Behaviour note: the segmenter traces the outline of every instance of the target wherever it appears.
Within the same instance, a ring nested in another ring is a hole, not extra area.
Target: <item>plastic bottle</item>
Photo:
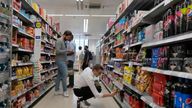
[[[181,24],[180,26],[181,28],[181,33],[183,33],[187,31],[187,2],[186,1],[181,5],[181,9],[180,10],[182,14],[181,21],[180,25]]]
[[[169,108],[171,103],[171,98],[170,100],[171,96],[171,87],[172,83],[170,77],[167,79],[167,83],[166,84],[164,97],[165,103],[164,103],[166,108]]]
[[[167,17],[167,13],[165,13],[165,15],[163,17],[163,38],[169,37],[168,36],[168,28]]]
[[[174,108],[182,108],[182,102],[183,104],[182,95],[182,83],[181,85],[182,80],[183,79],[179,78],[179,82],[175,84],[174,97]]]
[[[186,79],[184,84],[183,85],[182,97],[183,103],[182,104],[182,108],[192,108],[192,86],[190,82],[190,80]]]
[[[180,25],[181,22],[181,18],[182,14],[180,10],[180,7],[182,6],[178,5],[176,6],[175,15],[175,34],[179,34],[181,31],[180,30],[181,26],[180,28],[181,24]]]
[[[168,25],[168,36],[171,36],[175,34],[174,29],[174,25],[175,27],[174,22],[174,16],[171,8],[170,10],[169,8],[168,13],[167,19],[168,23],[167,21]]]

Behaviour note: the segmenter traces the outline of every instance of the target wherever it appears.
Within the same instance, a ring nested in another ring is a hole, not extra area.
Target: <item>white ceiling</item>
[[[115,15],[116,9],[118,5],[123,1],[121,0],[84,0],[84,5],[88,4],[90,2],[97,2],[101,3],[102,7],[104,7],[105,8],[97,9],[91,9],[85,8],[82,10],[77,10],[76,0],[36,0],[40,5],[46,9],[48,14],[77,14],[99,15],[104,15],[102,14],[111,15]],[[71,17],[61,16],[63,17],[58,17],[61,25],[61,32],[63,32],[66,30],[70,30],[75,34],[84,34],[83,31],[83,19],[85,18],[89,19],[88,32],[88,34],[90,34],[95,38],[99,37],[99,35],[104,34],[106,30],[106,26],[108,18],[94,17]]]

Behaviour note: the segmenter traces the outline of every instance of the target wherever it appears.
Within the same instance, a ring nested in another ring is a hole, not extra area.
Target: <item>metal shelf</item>
[[[19,30],[18,34],[19,34],[26,37],[26,38],[30,38],[33,39],[35,38],[31,35],[30,35],[23,31]]]
[[[114,68],[114,66],[112,65],[107,65],[107,67]]]
[[[48,64],[49,63],[50,65],[51,61],[41,61],[41,64]]]
[[[143,101],[153,108],[164,108],[166,107],[161,107],[153,102],[153,100],[151,96],[148,95],[144,96],[146,95],[142,96],[141,97],[142,102]]]
[[[24,15],[14,8],[13,9],[13,14],[19,17],[19,19],[23,21],[28,24],[32,25],[33,23],[31,20],[24,16]]]
[[[118,81],[114,80],[113,83],[118,89],[123,90],[123,84],[119,83]]]
[[[27,63],[16,63],[16,65],[12,65],[12,67],[23,66],[33,65],[33,63],[29,62]]]
[[[157,46],[166,45],[171,43],[175,43],[187,41],[192,40],[192,32],[188,32],[188,33],[181,34],[174,36],[169,37],[162,40],[149,42],[143,44],[142,47],[153,47]]]
[[[123,59],[113,58],[110,60],[120,62],[126,61]]]
[[[55,33],[60,36],[61,36],[48,22],[38,13],[34,10],[32,6],[25,0],[21,0],[22,2],[22,6],[27,10],[36,15],[44,21],[42,22],[44,22],[49,25],[49,26],[53,31]],[[56,39],[55,37],[54,39]]]
[[[142,67],[142,70],[145,70],[151,72],[162,74],[172,76],[184,78],[188,79],[192,79],[192,73],[182,72],[177,71],[163,70],[158,69],[154,68],[146,67]]]
[[[45,47],[45,48],[52,49],[54,48],[47,46],[45,46]]]
[[[18,51],[22,52],[33,53],[33,51],[31,50],[24,49],[22,48],[18,48]]]
[[[140,0],[133,0],[133,1],[125,10],[117,19],[114,23],[107,31],[104,35],[104,36],[108,36],[109,35],[111,30],[113,27],[114,26],[125,16],[129,14],[135,10],[139,10],[140,9],[145,8],[146,3],[147,4],[149,4],[153,1],[149,0],[142,1]]]
[[[125,106],[122,108],[133,108],[128,104],[130,103],[125,102],[125,99],[124,102]]]
[[[137,93],[137,94],[142,95],[144,94],[141,92],[135,87],[131,85],[126,83],[127,82],[123,82],[124,85]]]
[[[38,98],[36,98],[32,101],[28,103],[28,104],[24,106],[24,108],[28,108],[40,98],[52,88],[56,85],[54,84],[53,84],[50,86],[42,93],[41,94]]]
[[[45,70],[44,70],[40,73],[42,74],[50,71],[49,70],[49,69]]]
[[[119,47],[124,45],[124,42],[122,42],[119,44],[112,47],[114,48]]]
[[[143,20],[148,22],[151,23],[155,22],[155,21],[158,16],[162,16],[162,14],[164,14],[169,7],[170,9],[170,6],[172,6],[178,3],[179,2],[181,1],[179,0],[171,0],[167,1],[169,0],[165,0],[163,1],[152,9],[144,16]]]
[[[142,45],[144,43],[140,41],[141,42],[139,42],[129,45],[129,47],[134,47],[140,45]]]
[[[11,80],[16,80],[20,81],[31,78],[34,76],[32,75],[30,76],[29,76],[22,78],[17,78],[16,76],[12,77],[11,76]]]
[[[13,101],[17,100],[17,98],[25,94],[35,88],[45,82],[44,81],[40,82],[40,83],[35,85],[29,89],[24,91],[16,96],[15,97],[11,97],[12,102]]]
[[[12,47],[14,47],[18,48],[20,46],[17,44],[12,44]]]
[[[130,45],[126,45],[122,48],[126,49],[124,50],[127,51],[132,47],[139,46],[137,45],[142,45],[144,43],[141,41]]]
[[[115,71],[114,69],[113,72],[121,76],[123,76],[123,73]]]
[[[122,64],[133,65],[138,66],[142,66],[142,63],[132,62],[125,62]]]
[[[50,55],[50,53],[42,52],[41,51],[42,56],[43,54],[46,55]]]
[[[102,79],[101,81],[107,90],[111,93],[112,91],[105,83]]]
[[[51,68],[50,71],[53,70],[58,69],[58,67],[53,67],[55,68]]]
[[[163,108],[165,107],[161,107],[154,103],[152,97],[145,93],[140,92],[137,88],[131,85],[126,83],[127,82],[123,82],[124,85],[134,91],[138,94],[141,95],[141,100],[142,100],[153,108]]]
[[[56,56],[56,54],[51,53],[50,55],[52,56]]]
[[[14,24],[12,24],[12,26],[18,29],[19,27]]]

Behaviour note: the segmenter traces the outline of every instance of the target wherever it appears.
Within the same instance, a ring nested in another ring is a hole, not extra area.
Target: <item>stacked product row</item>
[[[48,91],[54,86],[54,80],[57,75],[57,68],[55,64],[55,45],[56,39],[61,35],[57,31],[60,29],[58,28],[54,18],[50,17],[46,14],[46,10],[41,7],[35,2],[32,0],[13,0],[13,14],[12,21],[13,25],[12,46],[12,69],[11,80],[12,84],[11,89],[11,108],[19,108],[23,107],[27,108],[33,106],[34,102],[35,102]],[[38,39],[40,39],[41,43],[41,47],[36,47],[35,44]],[[39,34],[36,29],[41,29],[41,34],[38,38]],[[34,60],[39,57],[37,56],[41,57],[37,60]],[[37,52],[38,49],[41,52]],[[37,24],[40,23],[40,25]]]
[[[191,68],[192,64],[191,59],[192,55],[191,43],[191,10],[192,0],[186,0],[178,1],[154,0],[147,3],[149,4],[148,8],[143,7],[144,2],[140,3],[136,0],[132,0],[128,7],[124,8],[125,0],[118,8],[121,15],[118,16],[117,20],[110,19],[108,23],[111,26],[102,38],[101,53],[103,54],[102,58],[102,62],[107,72],[101,77],[104,83],[109,89],[116,88],[122,92],[115,98],[121,105],[124,104],[128,107],[137,108],[159,108],[163,107],[170,108],[192,108],[191,99],[192,95],[191,91],[192,87],[191,83],[192,79],[192,70]]]
[[[0,3],[0,106],[1,108],[5,108],[10,107],[9,99],[9,95],[8,95],[10,87],[10,82],[9,78],[10,72],[10,62],[11,56],[10,58],[11,48],[10,38],[11,36],[11,0],[1,0]]]

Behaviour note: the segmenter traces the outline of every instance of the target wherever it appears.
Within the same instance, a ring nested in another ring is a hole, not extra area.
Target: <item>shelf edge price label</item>
[[[36,28],[41,28],[42,25],[41,22],[36,22],[35,25]]]

